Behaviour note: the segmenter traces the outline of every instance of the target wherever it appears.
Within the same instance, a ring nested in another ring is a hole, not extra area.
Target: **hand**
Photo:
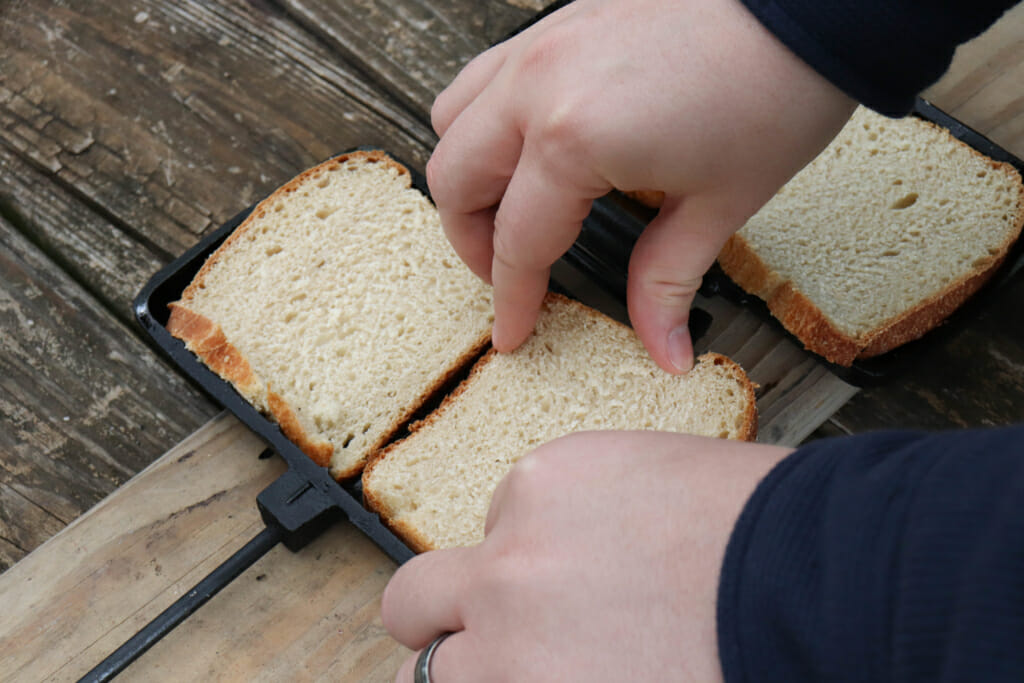
[[[741,509],[759,481],[790,450],[778,447],[656,432],[592,432],[572,435],[549,443],[521,460],[501,483],[492,498],[485,540],[478,546],[425,553],[402,565],[387,587],[382,604],[383,623],[399,642],[418,650],[443,632],[455,632],[437,648],[431,668],[434,683],[562,680],[597,681],[722,681],[714,629],[718,578],[728,538]],[[400,670],[396,683],[412,683],[413,657]]]
[[[428,181],[448,237],[463,261],[494,286],[494,345],[500,352],[515,349],[531,333],[547,283],[549,268],[573,243],[593,200],[611,190],[661,190],[667,195],[660,213],[642,235],[632,255],[628,283],[628,304],[632,324],[655,361],[669,372],[685,372],[692,366],[693,353],[686,322],[695,291],[725,242],[774,192],[824,147],[850,115],[854,103],[785,48],[737,0],[577,0],[526,31],[475,58],[436,100],[431,117],[440,140],[427,167]]]

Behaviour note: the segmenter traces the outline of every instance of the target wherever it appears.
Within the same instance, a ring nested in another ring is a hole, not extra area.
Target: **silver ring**
[[[449,632],[443,634],[435,639],[424,649],[420,653],[416,661],[414,672],[414,683],[431,683],[430,672],[431,661],[438,646],[448,637],[453,634]]]

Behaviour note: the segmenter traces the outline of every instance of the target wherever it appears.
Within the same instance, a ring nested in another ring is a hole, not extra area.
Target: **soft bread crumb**
[[[437,211],[421,192],[411,188],[408,171],[381,153],[354,153],[329,161],[303,174],[270,196],[212,257],[175,307],[179,321],[188,313],[217,329],[252,372],[244,378],[227,376],[249,401],[281,422],[286,434],[317,460],[327,459],[334,476],[357,475],[371,450],[378,448],[447,376],[475,357],[487,342],[492,318],[489,289],[463,265],[444,237]],[[195,351],[198,340],[179,330]]]
[[[848,364],[859,355],[875,355],[917,337],[940,322],[995,270],[1020,232],[1024,216],[1024,188],[1014,167],[983,157],[943,129],[913,117],[893,121],[861,107],[827,149],[778,192],[730,241],[719,260],[724,270],[744,288],[767,301],[774,314],[811,349],[836,362]]]
[[[655,365],[632,330],[578,303],[549,294],[533,336],[512,354],[489,353],[474,369],[469,379],[405,440],[396,443],[375,459],[362,478],[367,501],[417,550],[469,545],[481,541],[486,513],[494,487],[517,460],[532,449],[559,436],[583,430],[662,430],[733,439],[753,439],[756,429],[755,390],[741,368],[726,357],[712,354],[703,356],[687,376],[669,375]]]

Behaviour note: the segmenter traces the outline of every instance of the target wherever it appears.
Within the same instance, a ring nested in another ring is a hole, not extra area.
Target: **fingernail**
[[[669,360],[674,367],[681,373],[687,373],[692,368],[693,360],[693,351],[688,327],[685,323],[671,330],[668,335],[667,345],[667,349]]]
[[[491,345],[500,353],[505,353],[514,350],[515,346],[511,344],[505,326],[498,321],[502,319],[496,319],[492,326],[491,337]]]

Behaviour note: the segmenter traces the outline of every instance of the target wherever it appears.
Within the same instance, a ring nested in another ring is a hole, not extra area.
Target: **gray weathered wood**
[[[369,88],[359,74],[268,3],[261,2],[144,2],[78,3],[16,3],[5,8],[0,23],[0,139],[93,204],[118,227],[135,232],[169,255],[181,252],[205,229],[221,222],[308,166],[355,145],[381,145],[421,166],[434,137],[427,126]]]
[[[284,6],[309,30],[320,36],[340,53],[363,66],[366,74],[384,90],[419,114],[426,116],[433,100],[471,58],[507,35],[546,4],[535,0],[529,3],[485,0],[469,3],[458,0],[361,0],[346,2],[334,2],[318,0],[283,0]]]
[[[92,210],[60,184],[51,181],[35,167],[4,145],[0,144],[0,213],[25,236],[56,261],[55,265],[65,271],[93,295],[122,322],[130,324],[132,320],[131,302],[144,284],[168,260],[164,254],[154,250],[145,242],[133,237],[131,231],[121,230]]]
[[[127,327],[112,316],[8,223],[0,218],[0,352],[0,495],[0,536],[10,544],[26,552],[48,538],[56,528],[74,519],[206,420],[215,409],[160,360]]]
[[[278,459],[257,459],[264,445],[235,419],[225,415],[213,420],[0,578],[0,679],[22,682],[74,682],[263,528],[253,499],[285,469]],[[391,681],[408,651],[390,638],[380,622],[379,598],[396,565],[348,523],[338,523],[296,554],[279,545],[133,664],[117,681],[342,681],[356,683]]]
[[[988,137],[1018,158],[1024,158],[1024,70],[1024,4],[1018,3],[987,31],[958,49],[950,69],[942,79],[924,93],[925,97],[947,112]]]

